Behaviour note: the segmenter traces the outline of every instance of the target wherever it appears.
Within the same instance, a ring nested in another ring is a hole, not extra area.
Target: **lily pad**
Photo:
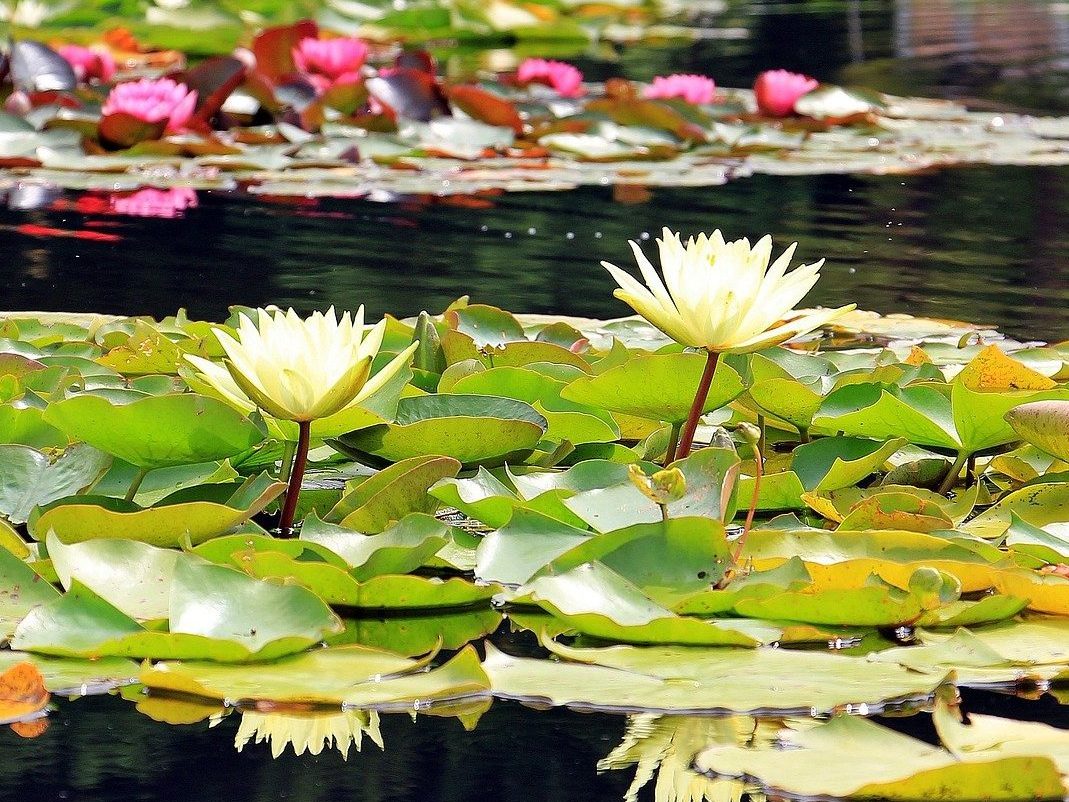
[[[428,496],[427,490],[439,480],[455,477],[461,466],[457,460],[447,457],[425,456],[401,461],[352,486],[326,516],[326,520],[339,523],[343,527],[368,534],[382,532],[389,524],[402,518],[410,512],[433,513],[438,507],[437,499]]]
[[[826,723],[788,721],[774,744],[759,744],[752,748],[720,745],[702,752],[696,760],[699,770],[727,776],[754,777],[765,792],[803,797],[823,796],[852,799],[925,800],[989,800],[1055,799],[1066,792],[1057,766],[1050,758],[1006,756],[997,753],[966,758],[863,719],[840,714]],[[826,771],[829,765],[835,765],[836,771]]]
[[[573,648],[550,642],[545,644],[564,661],[559,663],[505,655],[488,645],[485,666],[495,696],[591,709],[677,713],[733,712],[737,713],[798,711],[817,715],[854,705],[868,704],[871,709],[892,701],[926,699],[943,683],[943,678],[915,673],[896,666],[875,666],[862,658],[780,649],[732,649],[672,646],[617,646],[589,649]]]
[[[264,431],[227,404],[212,398],[188,393],[144,397],[124,403],[112,403],[100,396],[84,393],[50,405],[43,416],[46,422],[57,427],[70,437],[82,441],[144,469],[220,460],[255,446],[265,438]]]
[[[422,671],[429,660],[411,660],[388,652],[352,645],[313,651],[267,665],[232,667],[200,662],[166,662],[144,667],[140,679],[148,688],[214,699],[261,700],[285,704],[318,704],[373,708],[412,707],[413,702],[433,703],[488,695],[489,683],[474,650],[469,646],[442,666],[430,671]]]
[[[681,353],[677,354],[643,354],[633,357],[623,364],[592,377],[576,379],[562,390],[561,395],[568,400],[643,418],[678,423],[685,422],[707,360],[700,354]],[[737,372],[723,361],[717,365],[704,409],[707,413],[721,408],[742,393],[744,388]]]
[[[13,648],[58,656],[88,658],[115,656],[162,659],[195,658],[229,661],[267,660],[306,649],[329,633],[341,630],[342,624],[317,596],[300,587],[286,587],[256,580],[227,567],[203,564],[188,559],[177,562],[169,600],[169,631],[148,630],[75,580],[64,597],[32,610],[17,627],[12,642]]]
[[[44,505],[66,496],[76,495],[90,486],[108,466],[111,458],[89,445],[77,444],[68,448],[54,461],[35,449],[19,445],[0,445],[0,512],[12,523],[22,523],[27,520],[35,506]]]
[[[263,509],[285,489],[285,484],[273,480],[264,473],[240,483],[221,483],[184,489],[147,508],[117,498],[97,496],[71,496],[35,510],[27,526],[34,539],[42,540],[51,531],[64,543],[75,543],[98,538],[119,538],[135,540],[161,547],[176,547],[188,542],[194,545],[225,533]]]
[[[416,456],[439,455],[454,458],[466,466],[483,465],[499,465],[508,459],[521,459],[529,453],[546,430],[547,420],[528,404],[511,399],[457,394],[443,394],[401,399],[395,423],[376,425],[342,435],[332,442],[345,452],[356,458],[372,457],[380,461],[396,462]]]

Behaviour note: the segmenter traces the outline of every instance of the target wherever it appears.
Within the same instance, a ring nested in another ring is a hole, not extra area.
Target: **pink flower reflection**
[[[367,58],[369,49],[366,43],[357,38],[342,38],[324,39],[306,38],[301,40],[292,52],[294,62],[299,71],[322,93],[335,84],[355,83],[361,79],[361,69]]]
[[[519,65],[516,75],[517,80],[523,84],[535,82],[546,84],[555,90],[560,96],[572,98],[582,96],[585,92],[582,82],[583,78],[582,73],[574,66],[560,61],[532,58],[527,58]]]
[[[197,102],[197,92],[168,78],[144,79],[134,82],[120,83],[111,90],[102,107],[102,116],[118,113],[125,113],[150,124],[167,120],[166,133],[173,133],[184,128],[192,116]]]
[[[820,83],[814,78],[780,69],[763,72],[757,77],[753,89],[759,110],[766,115],[775,116],[787,116],[793,112],[795,102],[801,97],[817,87]]]
[[[654,78],[651,84],[644,89],[643,96],[648,99],[667,99],[680,98],[691,104],[704,104],[711,103],[715,96],[715,82],[707,76],[692,74],[675,74],[667,76],[658,76]]]
[[[132,193],[117,193],[110,196],[111,211],[118,214],[140,217],[164,218],[170,219],[182,216],[187,209],[196,208],[198,204],[196,192],[192,188],[176,187],[164,190],[152,188],[144,188]]]
[[[59,47],[57,51],[72,67],[78,80],[84,82],[91,80],[95,80],[105,83],[112,79],[116,70],[116,64],[110,53],[105,50],[97,50],[73,44],[67,44]]]

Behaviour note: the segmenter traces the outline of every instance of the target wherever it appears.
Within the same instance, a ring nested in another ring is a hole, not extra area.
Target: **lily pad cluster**
[[[127,193],[146,188],[154,194],[120,196],[116,208],[173,216],[195,203],[196,189],[241,190],[259,194],[347,197],[569,189],[580,185],[712,186],[756,173],[788,174],[912,172],[967,163],[1062,165],[1069,161],[1066,120],[969,111],[956,104],[806,83],[783,105],[760,80],[749,90],[715,88],[706,76],[669,76],[645,85],[614,77],[603,84],[583,84],[572,66],[533,58],[494,73],[441,74],[428,51],[401,49],[394,43],[339,36],[308,20],[262,30],[228,55],[213,55],[190,67],[182,53],[150,50],[128,36],[112,35],[94,49],[20,38],[9,45],[9,92],[0,121],[0,165],[6,182]],[[694,94],[688,80],[707,82]],[[531,63],[551,66],[541,71],[524,68]]]
[[[275,737],[309,752],[377,736],[377,713],[416,707],[474,723],[494,698],[635,714],[635,730],[605,765],[625,765],[644,738],[687,738],[686,782],[738,782],[804,795],[901,796],[938,785],[969,790],[996,773],[1021,770],[1008,794],[1048,795],[1065,791],[1064,743],[1046,729],[1026,732],[1011,752],[936,708],[943,748],[914,742],[847,715],[930,703],[946,686],[1065,682],[1069,673],[1069,346],[1020,344],[972,324],[850,312],[802,341],[722,358],[715,369],[695,450],[680,461],[666,458],[707,362],[639,319],[600,321],[521,316],[462,298],[442,313],[403,321],[389,316],[371,377],[408,350],[412,362],[369,396],[311,425],[310,468],[297,504],[297,532],[274,531],[297,426],[252,410],[203,381],[185,357],[224,360],[212,325],[180,314],[166,319],[0,314],[0,638],[0,668],[30,661],[51,691],[123,689],[149,715],[174,722],[206,719],[235,704],[245,712],[239,743]],[[856,765],[890,750],[917,757],[836,781],[787,770],[769,750],[774,738],[796,741],[798,750],[856,748]],[[493,632],[528,632],[543,650],[515,655]],[[333,723],[307,725],[309,706]],[[743,544],[738,537],[748,514],[755,520]]]

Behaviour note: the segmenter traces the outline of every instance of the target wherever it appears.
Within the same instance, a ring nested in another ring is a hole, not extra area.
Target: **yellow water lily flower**
[[[317,312],[302,320],[292,308],[287,311],[258,309],[256,324],[244,314],[240,315],[236,339],[220,328],[214,331],[227,357],[222,365],[191,355],[186,358],[200,370],[204,379],[235,407],[251,410],[254,405],[272,417],[299,422],[306,422],[331,415],[351,404],[371,395],[400,370],[411,355],[413,347],[400,354],[369,381],[371,363],[381,345],[385,330],[385,319],[363,334],[364,309],[361,305],[354,318],[346,311],[338,321],[333,306],[324,314]]]
[[[802,314],[793,308],[817,282],[823,259],[787,272],[796,242],[769,266],[772,250],[772,237],[764,236],[752,248],[748,239],[726,242],[719,230],[682,242],[680,235],[665,228],[658,242],[662,279],[635,241],[630,242],[646,285],[609,262],[602,262],[620,286],[613,294],[630,305],[635,311],[677,342],[719,353],[741,353],[759,350],[813,330],[856,307],[852,305]]]

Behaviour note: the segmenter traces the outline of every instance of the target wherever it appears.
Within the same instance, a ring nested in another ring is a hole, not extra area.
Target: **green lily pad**
[[[495,696],[586,708],[678,713],[803,711],[817,715],[856,704],[874,707],[887,702],[928,698],[942,683],[944,678],[912,672],[897,666],[878,666],[862,658],[782,649],[733,649],[672,646],[614,646],[589,650],[543,642],[564,661],[559,663],[507,656],[488,645],[485,666]]]
[[[1064,390],[1039,391],[977,392],[959,383],[945,385],[926,383],[903,388],[873,384],[854,384],[837,389],[826,398],[813,421],[815,425],[857,436],[879,439],[902,437],[915,444],[968,454],[1012,442],[1018,437],[1003,417],[1012,409],[1030,401],[1069,397]]]
[[[6,638],[14,632],[15,627],[31,610],[59,599],[61,595],[51,584],[40,576],[24,561],[6,549],[0,548],[0,638]]]
[[[89,445],[77,444],[68,448],[54,461],[35,449],[20,445],[0,445],[0,512],[14,523],[24,523],[35,506],[44,505],[61,498],[82,492],[94,482],[108,466],[111,457]]]
[[[716,622],[680,617],[653,601],[635,585],[602,563],[594,562],[583,564],[559,574],[546,574],[537,576],[517,592],[520,596],[536,603],[580,632],[604,639],[632,643],[662,643],[688,645],[755,646],[764,640],[747,632],[751,628],[747,622],[722,621]],[[772,640],[779,636],[779,630],[775,630]]]
[[[889,457],[907,442],[904,438],[893,438],[884,442],[854,437],[825,437],[814,442],[802,445],[795,449],[791,467],[807,491],[828,491],[853,486],[883,465]]]
[[[17,663],[30,662],[41,672],[46,689],[52,693],[64,696],[78,696],[109,693],[117,688],[135,683],[141,668],[138,662],[123,658],[104,658],[96,660],[85,660],[49,657],[26,652],[3,650],[0,654],[0,674]]]
[[[561,398],[561,393],[567,382],[527,368],[515,367],[496,367],[462,377],[450,388],[450,392],[506,397],[530,403],[548,422],[545,438],[574,444],[602,442],[611,443],[620,437],[619,427],[609,414],[599,407],[572,402]]]
[[[161,547],[177,547],[187,542],[196,544],[225,533],[263,509],[285,489],[285,484],[273,480],[264,473],[240,483],[220,483],[184,489],[147,508],[117,498],[97,496],[72,496],[35,510],[28,524],[30,535],[41,541],[50,531],[67,544],[98,538],[119,538],[135,540]]]
[[[70,545],[65,544],[51,532],[45,541],[52,564],[64,588],[69,590],[76,580],[130,617],[143,620],[168,618],[170,607],[171,584],[180,554],[176,550],[159,548],[141,542],[118,539],[98,539]],[[188,556],[183,559],[196,559]]]
[[[506,524],[485,536],[477,549],[475,574],[480,580],[510,585],[524,584],[549,562],[589,539],[592,533],[531,510],[518,509]]]
[[[169,631],[148,630],[74,579],[64,597],[30,611],[18,626],[12,640],[12,648],[65,657],[91,658],[113,656],[160,659],[195,658],[226,661],[268,660],[306,649],[326,635],[343,629],[340,621],[318,597],[301,587],[277,585],[253,579],[231,568],[180,559],[175,568],[169,602]]]
[[[327,639],[331,647],[353,643],[410,657],[427,654],[439,648],[448,651],[454,651],[473,641],[493,633],[502,622],[502,614],[493,609],[477,609],[458,612],[435,612],[416,615],[353,618],[345,620],[345,631]]]
[[[405,574],[421,566],[450,541],[448,525],[425,513],[410,513],[378,535],[366,535],[320,521],[314,516],[306,520],[301,532],[301,540],[320,545],[343,558],[349,564],[354,579],[361,581],[383,574]]]
[[[975,536],[990,539],[1001,537],[1009,529],[1014,517],[1033,526],[1042,527],[1048,524],[1069,521],[1069,482],[1051,482],[1027,486],[1003,496],[997,503],[961,526],[963,530]]]
[[[84,393],[50,405],[43,416],[46,422],[59,428],[69,437],[82,441],[144,469],[220,460],[255,446],[265,438],[265,432],[231,407],[216,399],[189,393],[142,397],[127,403],[112,403],[102,397]]]
[[[33,407],[21,407],[3,403],[0,407],[0,443],[19,444],[38,449],[55,448],[65,448],[70,442],[69,438],[57,428],[44,421],[44,410]]]
[[[1069,400],[1052,400],[1027,403],[1010,410],[1005,419],[1019,436],[1048,453],[1064,461],[1069,461]]]
[[[773,568],[794,557],[800,557],[816,580],[834,570],[843,576],[852,575],[858,583],[874,573],[899,588],[908,588],[910,578],[918,567],[931,567],[957,577],[964,593],[994,587],[998,578],[1009,565],[1000,552],[964,541],[956,541],[921,533],[898,530],[845,531],[755,529],[751,531],[745,545],[743,560],[750,560],[758,571]],[[988,557],[1000,558],[997,563]]]
[[[659,603],[669,604],[699,589],[715,586],[731,563],[730,552],[724,527],[719,521],[701,517],[683,517],[647,524],[637,524],[609,533],[586,539],[546,564],[534,577],[565,573],[586,563],[596,561],[605,565]]]
[[[306,588],[331,605],[376,610],[427,610],[487,604],[492,597],[502,590],[497,584],[478,585],[459,577],[445,579],[412,575],[385,574],[374,576],[364,581],[358,581],[351,573],[330,564],[318,562],[304,562],[276,552],[262,552],[249,555],[242,563],[242,568],[252,576],[294,583]]]
[[[427,490],[439,480],[455,477],[461,466],[457,460],[448,457],[420,456],[399,462],[347,489],[346,493],[324,518],[328,521],[335,522],[348,529],[370,534],[382,532],[389,524],[402,518],[410,512],[434,513],[438,506],[437,499],[428,496]]]
[[[521,499],[495,476],[480,465],[474,476],[461,479],[443,479],[430,488],[428,493],[448,505],[492,528],[500,528],[509,522],[515,509],[523,504]]]
[[[705,355],[680,353],[676,354],[643,354],[633,357],[623,364],[609,369],[595,376],[576,379],[562,390],[561,395],[568,400],[643,418],[679,423],[686,420],[707,361]],[[721,408],[742,393],[744,388],[737,372],[722,361],[717,367],[704,408],[707,413]]]
[[[774,743],[744,747],[718,744],[697,755],[697,769],[722,775],[754,777],[764,792],[802,797],[824,796],[849,799],[928,800],[973,800],[981,798],[1005,802],[1022,799],[1057,799],[1066,792],[1056,764],[1047,757],[1022,757],[991,754],[966,758],[863,719],[842,715],[823,723],[789,721]],[[836,771],[826,770],[832,764]]]
[[[1015,513],[1011,511],[1011,523],[1006,532],[1005,544],[1007,548],[1016,553],[1028,554],[1047,564],[1069,563],[1069,521],[1048,524],[1043,527],[1037,527],[1023,520]]]
[[[1024,679],[1050,680],[1069,675],[1069,650],[1066,646],[1067,629],[1062,619],[1035,617],[1022,622],[1008,622],[972,629],[961,628],[949,633],[921,629],[916,631],[921,645],[892,648],[869,655],[870,660],[882,663],[894,663],[916,671],[939,674],[951,670],[955,671],[958,683],[965,685],[1015,682]]]
[[[424,672],[429,659],[413,660],[388,652],[354,645],[315,650],[266,665],[228,666],[204,662],[166,662],[144,667],[140,680],[150,689],[182,693],[210,699],[261,700],[284,704],[317,704],[337,706],[375,708],[402,706],[410,710],[414,702],[439,702],[487,695],[489,684],[473,648],[468,647],[439,668]]]
[[[510,399],[482,396],[443,394],[401,399],[395,423],[376,425],[340,436],[332,442],[344,452],[356,458],[371,457],[381,461],[396,462],[416,456],[437,455],[452,457],[466,466],[503,464],[507,459],[521,459],[530,452],[546,430],[546,419],[528,404]]]

